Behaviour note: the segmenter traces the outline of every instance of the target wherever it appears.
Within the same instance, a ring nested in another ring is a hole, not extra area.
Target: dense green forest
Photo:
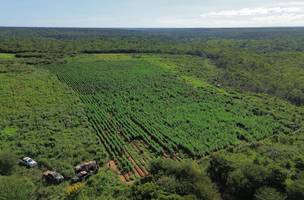
[[[220,29],[84,29],[46,28],[0,28],[0,199],[164,199],[241,200],[245,199],[266,200],[293,200],[304,199],[304,128],[304,28]],[[100,166],[99,172],[83,182],[75,184],[68,182],[74,176],[74,166],[87,160],[96,160]],[[45,170],[56,170],[64,176],[65,181],[58,185],[48,185],[40,178]],[[28,169],[16,163],[21,156],[30,156],[39,163],[38,168]]]

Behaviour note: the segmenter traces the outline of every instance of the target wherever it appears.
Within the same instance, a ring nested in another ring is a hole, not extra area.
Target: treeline
[[[294,29],[208,29],[135,29],[131,30],[127,29],[98,29],[38,28],[0,28],[0,51],[13,53],[22,52],[41,52],[48,53],[52,52],[63,53],[76,53],[88,51],[131,50],[138,52],[156,52],[163,53],[167,52],[176,53],[186,53],[195,51],[202,52],[209,50],[208,46],[221,49],[221,41],[230,41],[229,47],[240,47],[244,49],[251,49],[255,51],[265,52],[281,50],[289,51],[294,50],[298,51],[303,50],[304,37],[303,35],[304,29],[300,28]],[[215,41],[213,47],[209,41]]]
[[[221,69],[221,75],[217,76],[217,81],[223,84],[241,89],[246,91],[267,93],[273,95],[286,99],[298,105],[304,105],[304,71],[303,64],[304,54],[302,49],[297,50],[297,48],[293,49],[286,44],[286,49],[279,50],[277,49],[271,49],[270,47],[274,41],[270,41],[268,45],[264,44],[265,47],[258,47],[259,41],[256,45],[251,41],[238,42],[232,41],[217,41],[215,45],[213,41],[208,47],[207,50],[208,57],[213,60],[217,67]]]

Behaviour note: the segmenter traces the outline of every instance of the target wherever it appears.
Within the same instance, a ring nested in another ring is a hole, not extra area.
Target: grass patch
[[[6,127],[2,132],[2,134],[8,136],[12,136],[16,134],[18,129],[14,127]]]
[[[15,58],[15,54],[1,53],[0,54],[0,60],[10,60]]]

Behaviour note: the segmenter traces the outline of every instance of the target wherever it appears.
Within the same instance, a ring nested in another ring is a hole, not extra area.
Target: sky
[[[0,26],[19,26],[42,27],[122,27],[140,28],[161,27],[181,27],[185,28],[192,27],[268,27],[295,26],[304,26],[304,0],[0,0]]]

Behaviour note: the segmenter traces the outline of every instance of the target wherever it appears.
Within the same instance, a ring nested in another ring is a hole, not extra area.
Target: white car
[[[23,157],[21,160],[22,164],[23,164],[28,167],[31,168],[36,167],[38,165],[36,161],[29,157]]]

